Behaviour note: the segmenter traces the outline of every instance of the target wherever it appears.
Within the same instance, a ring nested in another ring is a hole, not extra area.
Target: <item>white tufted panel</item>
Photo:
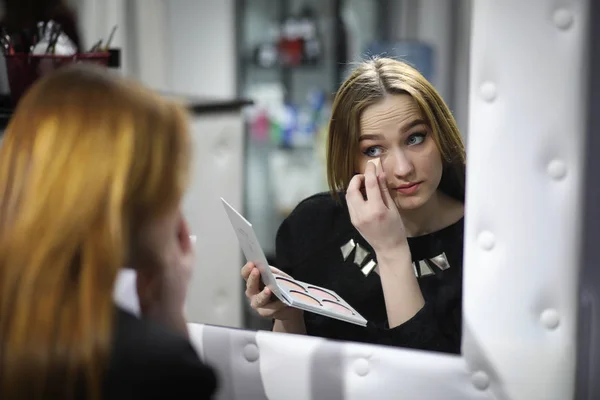
[[[542,0],[479,0],[474,2],[472,48],[465,253],[464,334],[463,350],[468,364],[491,378],[491,389],[511,399],[570,399],[573,395],[575,360],[576,318],[581,224],[583,153],[585,134],[585,58],[588,3],[583,0],[554,1]]]
[[[127,310],[135,315],[140,315],[140,308],[136,285],[136,271],[129,269],[122,269],[118,274],[114,287],[113,294],[113,299],[117,305],[126,310]]]
[[[221,384],[216,400],[242,399],[247,400],[352,400],[376,398],[384,400],[407,399],[479,400],[493,399],[492,394],[486,389],[486,381],[470,373],[462,357],[419,352],[404,349],[330,341],[320,338],[275,333],[263,331],[253,332],[220,327],[190,324],[190,334],[194,343],[206,362],[217,370]]]
[[[348,343],[343,345],[344,395],[344,400],[355,400],[368,399],[372,397],[379,399],[394,400],[402,397],[414,399],[438,399],[451,400],[478,399],[482,400],[491,398],[489,392],[474,387],[472,383],[472,377],[461,356],[444,355],[414,351],[403,349],[395,349]]]
[[[204,325],[200,324],[190,323],[188,325],[188,330],[191,342],[194,347],[200,358],[204,359],[205,357],[201,341],[202,337],[203,337]]]
[[[242,326],[242,283],[239,273],[242,264],[241,253],[236,246],[237,242],[220,202],[220,197],[227,198],[235,208],[241,209],[243,184],[242,166],[243,160],[243,123],[240,111],[195,116],[192,122],[192,134],[194,155],[191,184],[184,200],[184,211],[190,223],[192,234],[197,235],[196,250],[196,266],[192,280],[186,308],[189,321],[236,327]]]
[[[260,371],[266,395],[270,399],[284,398],[286,395],[289,400],[302,400],[311,398],[311,357],[325,340],[318,338],[305,338],[300,345],[290,346],[289,335],[266,332],[259,332],[257,336],[257,342],[260,353]],[[280,373],[283,371],[293,371],[293,373]]]

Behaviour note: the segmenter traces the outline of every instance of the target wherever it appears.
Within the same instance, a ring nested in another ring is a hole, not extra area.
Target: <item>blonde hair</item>
[[[433,137],[443,158],[444,168],[439,189],[464,202],[465,168],[465,148],[455,120],[448,107],[433,86],[414,68],[403,62],[388,58],[373,58],[358,65],[337,91],[332,108],[332,113],[328,131],[327,154],[327,177],[330,190],[336,198],[339,192],[345,190],[355,172],[356,159],[359,152],[360,120],[363,112],[368,107],[382,100],[387,94],[408,94],[416,101],[425,120],[433,132]]]
[[[93,398],[100,398],[101,382],[111,349],[114,312],[112,293],[117,272],[125,263],[131,243],[144,224],[177,205],[187,185],[190,143],[185,110],[179,105],[167,100],[136,84],[111,76],[102,69],[77,66],[63,68],[37,82],[21,100],[6,131],[0,152],[0,398],[68,398],[74,396],[76,388],[82,388]]]

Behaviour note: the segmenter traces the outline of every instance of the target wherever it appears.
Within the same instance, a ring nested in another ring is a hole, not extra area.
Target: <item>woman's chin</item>
[[[424,196],[416,195],[409,196],[397,194],[393,198],[395,203],[399,210],[404,211],[412,211],[417,209],[421,207],[426,203],[426,199],[422,198]]]

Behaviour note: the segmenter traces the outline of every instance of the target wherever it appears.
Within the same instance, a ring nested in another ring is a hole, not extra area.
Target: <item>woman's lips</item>
[[[419,183],[413,183],[408,185],[404,185],[400,186],[395,189],[398,193],[400,193],[404,195],[409,195],[414,193],[417,191],[421,184],[421,182],[417,182]]]

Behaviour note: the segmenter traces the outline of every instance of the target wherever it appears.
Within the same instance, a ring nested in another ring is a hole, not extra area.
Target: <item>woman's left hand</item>
[[[365,173],[361,175],[355,175],[350,182],[347,191],[346,196],[351,222],[365,239],[373,248],[376,253],[392,252],[402,246],[407,245],[406,232],[399,212],[389,192],[386,179],[385,173],[381,168],[380,159],[367,162]],[[365,188],[365,197],[362,191],[363,183]]]

